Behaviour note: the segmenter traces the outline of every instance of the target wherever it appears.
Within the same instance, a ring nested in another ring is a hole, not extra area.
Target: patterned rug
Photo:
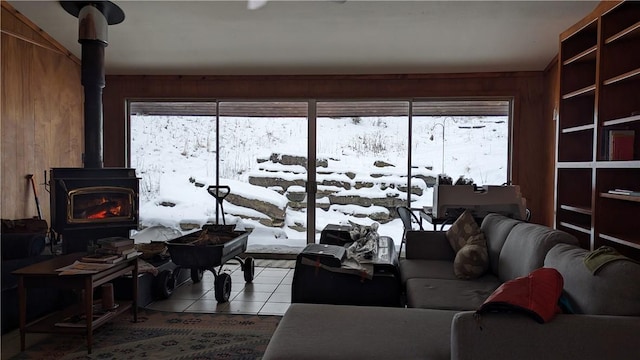
[[[204,359],[223,359],[228,360],[243,359],[260,359],[281,317],[273,316],[163,312],[145,309],[140,309],[137,323],[133,323],[131,312],[126,312],[94,332],[92,354],[87,354],[86,337],[74,335],[53,335],[34,345],[12,359],[62,359],[66,360],[77,359]]]

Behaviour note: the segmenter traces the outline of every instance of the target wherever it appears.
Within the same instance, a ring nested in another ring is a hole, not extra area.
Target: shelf
[[[588,162],[573,162],[570,161],[566,162],[558,162],[556,166],[560,169],[584,169],[593,168],[594,164],[595,163],[590,161]]]
[[[578,213],[591,216],[592,212],[590,208],[582,206],[581,206],[580,206],[560,205],[560,208],[564,210]]]
[[[600,193],[600,196],[604,198],[616,199],[619,200],[635,202],[640,202],[640,196],[621,195],[617,194],[604,193]]]
[[[606,80],[603,83],[603,85],[611,85],[624,81],[633,81],[640,80],[640,68],[635,69],[622,74]]]
[[[570,223],[564,222],[560,222],[560,226],[562,226],[579,232],[590,235],[591,234],[591,230]]]
[[[75,313],[78,313],[78,309],[82,306],[77,305],[54,313],[44,318],[35,321],[27,325],[27,332],[44,333],[78,333],[85,334],[87,330],[85,326],[70,327],[56,326],[55,324],[60,322],[67,317]],[[130,309],[132,305],[132,301],[118,301],[119,305],[117,309],[111,312],[109,312],[92,322],[92,328],[95,329],[108,322],[120,314]]]
[[[559,51],[558,112],[557,127],[555,197],[555,225],[577,237],[580,247],[591,250],[605,243],[621,253],[640,261],[640,235],[638,231],[637,216],[640,209],[640,196],[610,194],[609,190],[617,188],[640,189],[640,157],[637,137],[632,144],[634,156],[623,157],[631,160],[607,160],[611,132],[619,130],[640,131],[640,54],[637,50],[640,43],[640,2],[634,1],[602,2],[594,12],[561,34]]]
[[[620,244],[638,249],[640,249],[640,243],[629,239],[624,239],[620,237],[604,234],[600,234],[599,236],[603,239]]]
[[[573,127],[570,127],[562,129],[562,133],[570,133],[583,131],[592,130],[595,128],[594,124],[588,124],[586,125],[577,126]]]
[[[563,98],[564,100],[580,96],[594,95],[595,93],[596,86],[597,85],[593,84],[566,94],[562,96],[562,100]]]
[[[635,115],[631,116],[622,118],[614,119],[606,121],[603,122],[603,126],[610,126],[623,124],[632,123],[638,121],[640,121],[640,115]]]
[[[627,39],[635,37],[640,37],[640,22],[636,22],[636,23],[614,35],[610,37],[605,40],[605,44],[609,44],[613,42],[617,41],[621,39]]]
[[[563,65],[568,65],[573,63],[580,62],[595,61],[596,57],[596,55],[597,45],[595,45],[590,48],[568,59],[563,62]]]
[[[640,168],[640,160],[620,161],[616,161],[613,160],[609,161],[599,161],[595,163],[595,168],[612,169],[636,169]]]

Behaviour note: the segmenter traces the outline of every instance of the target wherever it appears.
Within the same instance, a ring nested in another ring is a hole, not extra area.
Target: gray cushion
[[[416,278],[452,279],[451,280],[457,279],[453,269],[453,261],[429,260],[421,260],[414,259],[410,260],[401,260],[399,266],[402,282],[404,285],[408,279]]]
[[[584,257],[588,254],[587,250],[575,246],[560,244],[553,247],[546,256],[544,266],[554,268],[562,274],[564,281],[564,291],[574,311],[578,313],[605,315],[625,315],[640,316],[640,264],[630,261],[623,260],[608,262],[594,276],[584,264]]]
[[[527,275],[534,270],[543,266],[545,257],[548,251],[554,246],[559,243],[579,244],[577,239],[568,233],[541,225],[526,223],[518,223],[509,233],[500,253],[498,268],[498,278],[503,282]]]
[[[418,309],[335,305],[303,304],[293,303],[288,309],[273,335],[262,358],[263,360],[286,359],[298,360],[315,359],[367,359],[371,360],[406,359],[450,359],[450,330],[452,319],[456,312]]]
[[[499,258],[499,254],[508,235],[514,226],[522,221],[512,219],[502,215],[496,214],[489,214],[482,220],[481,229],[484,234],[486,239],[491,272],[497,275],[499,272],[498,268]]]
[[[474,312],[462,312],[455,315],[452,325],[452,360],[499,360],[506,359],[529,360],[565,360],[569,359],[590,360],[629,360],[638,358],[638,350],[635,340],[640,332],[640,319],[633,317],[600,316],[582,315],[558,315],[553,321],[541,325],[526,315],[517,313],[493,313],[476,316]]]
[[[407,306],[414,308],[453,310],[475,310],[487,299],[500,284],[495,276],[488,274],[477,279],[467,281],[463,280],[423,279],[409,279],[406,284],[406,290]]]

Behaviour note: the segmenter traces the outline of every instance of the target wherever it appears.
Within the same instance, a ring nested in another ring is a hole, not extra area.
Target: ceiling
[[[131,1],[118,0],[114,1],[125,13],[125,21],[108,27],[109,44],[105,51],[106,74],[239,75],[360,74],[460,73],[469,72],[518,71],[539,71],[544,69],[557,53],[559,34],[588,14],[597,6],[597,1],[367,1],[360,0],[270,1],[258,9],[249,11],[246,0],[228,1]],[[57,1],[8,1],[11,5],[80,58],[82,49],[78,41],[78,20],[66,12]]]

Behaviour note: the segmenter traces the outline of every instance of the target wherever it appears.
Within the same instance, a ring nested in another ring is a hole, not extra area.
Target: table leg
[[[136,258],[134,262],[134,268],[132,271],[132,297],[133,295],[132,301],[133,321],[137,323],[138,307],[138,259]]]
[[[26,323],[26,292],[24,284],[24,280],[23,276],[18,276],[18,290],[19,312],[19,318],[20,340],[20,346],[21,352],[25,350]]]
[[[88,354],[91,354],[92,350],[92,335],[93,331],[92,327],[93,317],[93,280],[91,276],[85,276],[84,297],[84,301],[86,321],[86,330],[87,344]]]

